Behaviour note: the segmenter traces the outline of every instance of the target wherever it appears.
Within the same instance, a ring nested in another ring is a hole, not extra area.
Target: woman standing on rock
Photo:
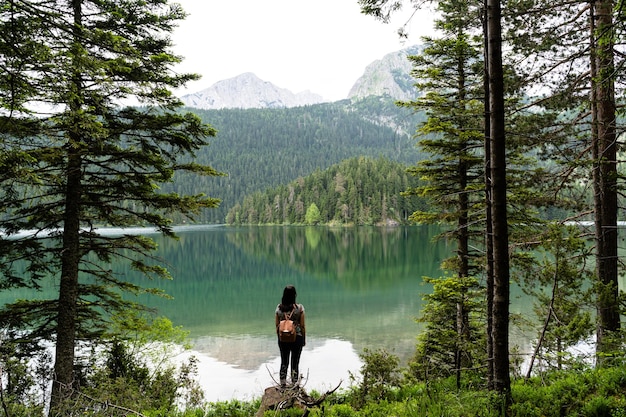
[[[275,313],[275,323],[281,357],[280,376],[280,382],[281,386],[286,385],[287,373],[289,365],[291,365],[291,383],[295,385],[299,379],[299,363],[302,350],[305,343],[305,314],[304,305],[296,303],[296,290],[293,285],[289,285],[284,288],[281,302],[277,307]],[[280,341],[279,325],[282,320],[292,320],[295,327],[296,336],[293,342]]]

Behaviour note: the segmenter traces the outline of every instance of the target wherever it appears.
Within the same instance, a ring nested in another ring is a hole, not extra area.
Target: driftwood
[[[318,406],[325,400],[327,396],[331,394],[337,390],[341,384],[341,381],[335,388],[326,392],[320,397],[316,399],[307,394],[303,387],[297,384],[292,386],[284,386],[276,385],[265,389],[259,409],[254,417],[262,417],[266,410],[284,410],[290,408],[300,408],[303,412],[302,417],[308,416],[310,407]]]

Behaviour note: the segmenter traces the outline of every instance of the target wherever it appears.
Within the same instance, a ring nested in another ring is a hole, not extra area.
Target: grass
[[[581,371],[563,371],[545,374],[526,381],[522,380],[514,381],[511,388],[512,403],[507,414],[502,408],[498,396],[485,389],[466,389],[456,390],[454,381],[446,380],[424,383],[405,383],[396,388],[389,389],[384,398],[363,403],[357,389],[353,388],[329,396],[323,405],[310,410],[309,417],[418,417],[426,416],[449,417],[494,417],[507,415],[511,417],[560,417],[564,416],[587,417],[626,417],[626,367]],[[247,403],[236,401],[212,405],[204,410],[188,410],[183,417],[234,417],[253,416],[258,408],[259,401]],[[302,416],[302,410],[267,411],[265,417],[283,417]]]

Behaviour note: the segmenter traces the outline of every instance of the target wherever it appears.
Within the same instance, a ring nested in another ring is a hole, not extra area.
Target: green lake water
[[[422,296],[431,289],[421,281],[423,276],[439,275],[439,263],[450,252],[444,243],[431,241],[437,229],[428,227],[360,228],[296,227],[232,227],[209,226],[178,229],[179,242],[157,237],[160,253],[175,279],[160,285],[174,299],[166,300],[145,299],[145,303],[158,308],[159,312],[190,331],[196,355],[201,359],[200,378],[209,399],[249,398],[261,395],[264,388],[272,384],[279,367],[278,351],[274,329],[274,311],[285,285],[294,284],[298,292],[297,301],[305,305],[307,321],[307,344],[302,355],[301,368],[310,389],[324,390],[342,381],[347,387],[350,373],[357,374],[361,365],[358,355],[365,348],[385,348],[406,360],[412,354],[420,327],[415,321],[423,302]]]
[[[274,311],[285,285],[294,284],[298,290],[298,301],[306,308],[307,342],[301,361],[301,372],[305,375],[308,389],[325,390],[343,381],[343,387],[348,386],[350,373],[357,374],[361,365],[358,355],[365,348],[373,349],[384,348],[400,357],[404,363],[412,354],[421,327],[415,320],[423,304],[422,296],[432,289],[423,282],[422,276],[440,276],[439,263],[454,250],[444,242],[434,242],[432,237],[441,230],[434,226],[333,228],[327,227],[251,227],[191,226],[176,228],[180,240],[166,239],[156,234],[152,235],[159,245],[158,256],[162,258],[174,278],[170,281],[143,283],[164,289],[173,299],[142,298],[141,301],[188,330],[193,341],[193,353],[199,360],[199,379],[209,400],[248,399],[261,396],[265,387],[272,385],[279,368],[278,350],[274,330]],[[115,265],[114,269],[132,281],[141,282],[139,277],[122,265]],[[20,297],[19,293],[2,295],[2,303]],[[520,310],[525,303],[514,298],[512,310]]]

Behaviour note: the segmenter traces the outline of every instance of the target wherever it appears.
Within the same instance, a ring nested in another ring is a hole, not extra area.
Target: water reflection
[[[278,378],[280,360],[275,338],[247,337],[203,337],[195,340],[194,354],[199,360],[199,381],[205,392],[205,398],[209,401],[225,401],[233,399],[250,400],[260,397],[266,387],[273,385]],[[348,387],[350,372],[357,373],[361,365],[358,355],[350,342],[333,339],[313,339],[308,342],[303,351],[300,367],[307,389],[325,392],[342,382],[342,387]]]
[[[279,227],[215,228],[181,231],[179,241],[159,240],[160,256],[166,260],[175,280],[158,283],[174,300],[161,300],[150,297],[142,301],[191,331],[193,337],[253,336],[262,337],[274,334],[273,314],[285,284],[294,284],[298,290],[298,300],[306,306],[309,334],[313,337],[349,340],[358,352],[364,347],[393,349],[401,356],[412,354],[419,327],[414,320],[421,308],[423,294],[430,292],[430,287],[423,284],[422,275],[439,275],[438,265],[448,251],[442,243],[432,244],[433,229],[419,227],[379,228],[333,228]]]
[[[123,263],[113,265],[113,270],[124,279],[147,286],[159,287],[174,298],[169,300],[146,296],[139,300],[190,331],[196,354],[200,361],[200,379],[209,400],[247,399],[260,396],[278,370],[279,360],[274,331],[274,309],[286,284],[294,284],[298,290],[298,300],[306,306],[308,335],[300,369],[309,373],[308,388],[323,391],[343,380],[346,387],[349,372],[356,373],[360,367],[358,355],[365,348],[384,348],[399,356],[404,363],[413,353],[420,327],[415,321],[423,306],[423,296],[432,289],[423,283],[422,276],[440,276],[439,264],[453,252],[444,242],[434,243],[431,238],[441,230],[432,226],[386,228],[274,227],[249,227],[195,226],[176,229],[180,240],[165,239],[158,235],[152,236],[159,245],[158,256],[164,260],[175,279],[163,282],[147,282]],[[0,292],[0,303],[14,302],[18,298],[55,298],[55,286],[51,286],[35,294],[28,289]],[[511,314],[528,318],[532,314],[532,303],[517,287],[512,286]],[[511,346],[519,345],[521,353],[531,353],[530,336],[511,326]]]
[[[258,397],[272,381],[269,372],[277,373],[279,360],[274,331],[274,311],[286,284],[294,284],[298,290],[298,301],[305,305],[307,314],[307,342],[300,369],[309,371],[309,389],[326,389],[342,380],[347,386],[348,372],[356,373],[360,367],[358,355],[365,347],[373,349],[386,348],[406,360],[413,352],[420,326],[414,321],[423,304],[422,296],[431,289],[423,283],[422,276],[440,276],[439,264],[450,252],[443,242],[433,243],[432,236],[439,231],[434,227],[356,228],[304,227],[239,227],[202,226],[178,228],[179,240],[166,239],[158,235],[152,236],[159,246],[157,256],[163,260],[174,278],[170,281],[149,281],[131,270],[127,263],[113,264],[113,271],[123,279],[148,287],[159,287],[172,296],[171,300],[145,295],[138,300],[190,331],[200,363],[201,379],[209,399]],[[39,294],[0,293],[0,301],[13,302],[16,298],[55,297],[52,287]]]
[[[430,292],[430,287],[423,284],[422,277],[439,275],[439,263],[449,252],[443,243],[433,244],[432,237],[437,230],[426,227],[370,228],[270,227],[212,228],[180,232],[180,241],[159,241],[161,256],[166,260],[175,279],[162,285],[164,290],[174,297],[173,301],[145,300],[163,314],[190,330],[200,361],[200,378],[209,400],[237,398],[259,397],[265,388],[273,383],[270,374],[278,373],[279,357],[274,332],[273,314],[285,284],[294,284],[298,290],[298,300],[306,306],[308,335],[300,369],[309,375],[307,388],[323,391],[343,380],[347,387],[349,372],[357,373],[361,365],[358,355],[364,348],[386,348],[406,360],[413,352],[420,327],[414,320],[421,310],[423,294]]]

